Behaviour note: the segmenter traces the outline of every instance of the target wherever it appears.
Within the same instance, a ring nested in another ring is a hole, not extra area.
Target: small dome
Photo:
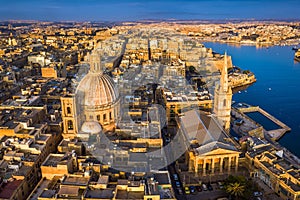
[[[100,133],[102,131],[102,127],[101,126],[98,122],[94,121],[87,121],[83,123],[81,127],[81,131],[85,133],[89,133],[94,134]]]
[[[112,80],[109,76],[101,73],[95,73],[89,72],[80,82],[77,88],[76,93],[80,99],[82,96],[81,103],[84,106],[91,106],[100,107],[113,104],[117,101],[119,97],[119,93]]]

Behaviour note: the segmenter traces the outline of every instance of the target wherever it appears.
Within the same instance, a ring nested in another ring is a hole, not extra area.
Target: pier
[[[280,139],[285,133],[291,131],[291,128],[264,110],[258,106],[253,106],[246,104],[242,103],[244,104],[239,103],[241,104],[238,104],[237,110],[242,113],[245,114],[245,113],[258,112],[267,118],[280,127],[279,129],[270,130],[266,131],[274,141],[276,141]]]

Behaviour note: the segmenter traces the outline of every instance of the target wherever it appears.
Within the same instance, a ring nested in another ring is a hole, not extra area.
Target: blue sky
[[[300,0],[208,0],[148,0],[143,1],[133,0],[125,0],[121,1],[113,0],[28,0],[0,0],[0,20],[18,19],[51,20],[49,21],[62,20],[93,21],[123,21],[132,20],[155,19],[197,19],[201,20],[210,19],[300,19]]]

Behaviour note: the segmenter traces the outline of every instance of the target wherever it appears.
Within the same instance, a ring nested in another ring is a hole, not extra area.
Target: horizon
[[[214,1],[206,0],[198,1],[200,0],[166,0],[162,1],[154,0],[147,1],[129,0],[120,1],[114,0],[109,2],[93,0],[74,0],[76,1],[66,0],[61,1],[55,0],[46,0],[41,3],[36,0],[23,1],[17,0],[18,1],[3,2],[0,11],[0,21],[26,20],[41,21],[104,21],[117,22],[132,21],[155,20],[171,20],[178,21],[182,20],[193,21],[201,20],[212,21],[224,20],[225,21],[244,20],[255,21],[274,21],[278,20],[287,21],[295,21],[300,20],[299,12],[300,8],[300,2],[296,0],[288,0],[287,1],[277,0],[273,1],[269,0],[258,1],[260,0],[232,0],[218,0]]]
[[[197,24],[200,23],[205,24],[216,23],[216,24],[220,23],[220,24],[229,22],[234,23],[244,23],[259,22],[264,23],[262,22],[269,23],[296,23],[300,22],[300,19],[188,19],[184,20],[180,19],[144,19],[115,21],[103,20],[87,20],[83,21],[77,20],[49,20],[27,19],[13,19],[1,20],[0,18],[0,23],[36,23],[40,22],[45,23],[116,23],[114,24],[123,23],[159,23],[163,22],[170,23],[168,22],[189,23],[193,23]]]

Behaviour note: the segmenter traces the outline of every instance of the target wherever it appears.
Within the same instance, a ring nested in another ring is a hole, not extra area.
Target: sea
[[[240,46],[222,43],[204,42],[205,46],[213,49],[213,51],[224,54],[225,50],[232,58],[232,64],[243,69],[252,71],[256,75],[257,82],[242,90],[233,95],[233,101],[247,103],[251,105],[259,106],[291,128],[292,130],[284,135],[278,142],[297,156],[300,157],[300,75],[300,63],[294,61],[293,57],[295,52],[292,50],[292,46],[283,46],[261,47],[242,45]],[[272,129],[272,125],[269,120],[258,115],[254,115],[250,116],[255,120],[258,120],[260,124],[265,125],[266,130]]]

